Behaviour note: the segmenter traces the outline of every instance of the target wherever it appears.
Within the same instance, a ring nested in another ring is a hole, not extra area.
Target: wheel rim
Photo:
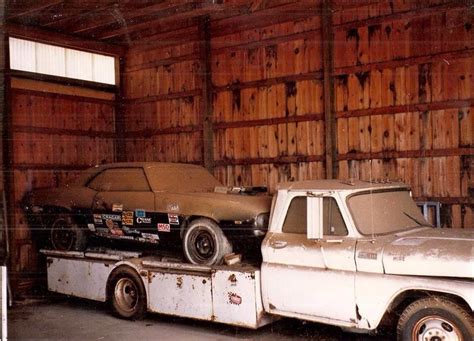
[[[199,261],[206,261],[210,259],[215,255],[216,245],[213,237],[211,233],[206,230],[201,229],[197,229],[192,235],[190,239],[191,247],[192,245],[190,252],[193,258]]]
[[[126,278],[122,278],[117,281],[115,288],[114,294],[115,300],[120,309],[129,313],[133,312],[138,304],[138,292],[137,288],[135,284],[131,279]]]
[[[69,224],[65,219],[61,218],[62,219],[58,219],[53,223],[51,233],[51,240],[52,244],[55,249],[64,251],[71,250],[74,242],[75,237],[73,232]]]
[[[462,337],[461,333],[458,327],[453,323],[439,316],[433,316],[428,316],[424,318],[417,322],[413,329],[412,338],[413,341],[461,341]]]

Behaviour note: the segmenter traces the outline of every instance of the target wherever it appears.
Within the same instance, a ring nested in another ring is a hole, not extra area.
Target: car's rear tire
[[[187,261],[193,264],[204,265],[216,265],[221,264],[225,255],[232,252],[232,246],[218,225],[212,220],[205,218],[200,218],[191,222],[184,233],[183,242],[183,250]]]
[[[146,292],[143,282],[137,273],[132,269],[126,266],[122,266],[113,271],[107,283],[108,301],[113,312],[117,316],[121,318],[135,320],[143,318],[146,312]]]
[[[397,337],[399,341],[438,340],[447,341],[451,340],[464,341],[470,340],[474,334],[474,324],[472,315],[459,305],[443,297],[430,297],[417,300],[409,305],[400,316],[397,328]]]
[[[55,216],[50,229],[50,240],[51,246],[54,250],[65,251],[84,251],[87,245],[87,235],[85,230],[80,228],[73,220],[69,214],[61,213]]]

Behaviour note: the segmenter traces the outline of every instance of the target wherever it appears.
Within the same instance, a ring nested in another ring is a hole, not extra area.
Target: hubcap
[[[55,249],[64,251],[71,250],[73,245],[74,239],[74,234],[71,229],[69,223],[64,219],[57,219],[53,224],[51,232],[51,239],[53,246]]]
[[[413,330],[412,340],[423,341],[461,341],[462,339],[461,333],[459,329],[456,325],[445,319],[439,316],[428,316],[418,321]]]
[[[202,261],[208,260],[214,256],[215,250],[215,245],[214,240],[212,236],[208,231],[204,230],[197,230],[193,235],[191,239],[191,245],[193,245],[195,250],[193,253],[195,257]]]
[[[121,278],[116,283],[114,295],[115,295],[115,299],[119,307],[123,310],[128,312],[132,312],[136,308],[138,301],[138,293],[137,288],[134,282],[127,278]]]

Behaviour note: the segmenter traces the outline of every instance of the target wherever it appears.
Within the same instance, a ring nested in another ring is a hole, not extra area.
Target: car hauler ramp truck
[[[342,182],[337,180],[286,183],[280,185],[274,198],[269,229],[261,247],[263,263],[258,266],[239,264],[228,266],[201,266],[169,261],[158,257],[143,257],[136,253],[119,252],[109,253],[44,251],[47,257],[48,287],[51,291],[110,303],[115,313],[123,318],[138,318],[147,311],[218,322],[251,328],[258,328],[281,316],[285,316],[335,325],[349,330],[374,331],[382,325],[395,320],[398,340],[471,340],[474,333],[473,311],[474,307],[474,235],[470,230],[433,229],[425,220],[411,197],[409,187],[399,183]]]

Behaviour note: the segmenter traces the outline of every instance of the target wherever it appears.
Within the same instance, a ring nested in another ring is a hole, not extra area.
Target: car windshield
[[[407,230],[424,226],[431,226],[424,218],[419,209],[411,197],[409,191],[405,190],[397,190],[393,191],[381,191],[365,192],[348,197],[348,206],[352,214],[357,229],[364,235],[372,235],[387,234]]]
[[[186,192],[213,192],[216,186],[224,186],[206,170],[202,167],[196,166],[187,166],[185,167],[151,167],[146,170],[149,178],[150,184],[155,191]]]

